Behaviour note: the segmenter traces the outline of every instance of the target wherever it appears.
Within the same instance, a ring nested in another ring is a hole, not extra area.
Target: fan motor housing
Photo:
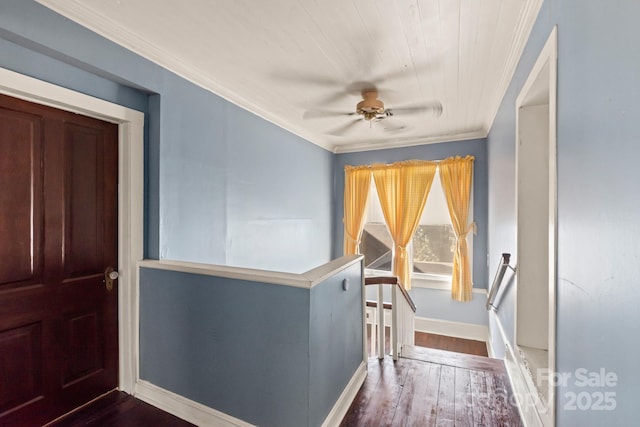
[[[367,120],[371,120],[380,114],[384,113],[384,103],[377,98],[377,92],[365,92],[362,94],[364,99],[357,104],[356,109],[357,114],[361,115]]]

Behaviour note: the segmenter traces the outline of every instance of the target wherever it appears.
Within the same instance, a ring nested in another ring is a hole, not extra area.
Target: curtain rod
[[[395,162],[389,163],[376,163],[360,165],[345,165],[344,168],[369,168],[373,165],[379,164],[386,165],[391,165],[404,162],[418,161],[421,162],[429,162],[438,164],[446,160],[458,158],[462,160],[469,158],[475,161],[475,156],[471,155],[464,156],[466,157],[458,156],[454,156],[443,159],[436,160],[414,159],[400,160]]]

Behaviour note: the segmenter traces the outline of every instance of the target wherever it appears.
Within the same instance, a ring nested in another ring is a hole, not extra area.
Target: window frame
[[[411,264],[411,278],[412,288],[422,288],[444,290],[451,290],[452,275],[444,275],[432,273],[417,273],[413,271],[413,242],[411,242],[408,248]],[[468,233],[466,237],[468,248],[468,255],[471,272],[471,278],[473,284],[473,255],[474,251],[473,246],[473,233]],[[474,222],[474,180],[472,179],[469,206],[469,223]],[[385,270],[373,269],[364,267],[364,273],[368,276],[382,276],[391,275],[391,270]],[[369,200],[367,204],[366,212],[367,218],[371,207],[371,197],[378,197],[377,192],[370,190]],[[375,183],[372,178],[371,183],[372,188],[375,188]],[[439,176],[439,165],[435,173]],[[440,191],[444,191],[443,190],[440,183]],[[432,186],[431,191],[435,188]]]

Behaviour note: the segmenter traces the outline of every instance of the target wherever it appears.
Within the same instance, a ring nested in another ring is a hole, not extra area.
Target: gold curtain
[[[417,228],[438,165],[434,162],[413,160],[386,165],[372,165],[373,175],[376,184],[378,195],[387,226],[394,242],[393,259],[393,272],[398,278],[406,290],[411,289],[411,265],[408,255],[407,248]]]
[[[371,170],[369,166],[363,166],[355,167],[347,165],[345,168],[344,211],[344,244],[343,249],[344,255],[356,254],[359,253],[359,246],[364,225],[364,216],[367,205],[371,179]]]
[[[443,190],[446,198],[451,221],[456,238],[456,246],[453,263],[452,280],[452,299],[459,301],[472,301],[472,283],[469,263],[467,242],[466,237],[471,230],[475,231],[475,223],[468,223],[468,215],[469,209],[474,157],[466,156],[465,158],[457,157],[448,158],[440,162],[439,171]]]

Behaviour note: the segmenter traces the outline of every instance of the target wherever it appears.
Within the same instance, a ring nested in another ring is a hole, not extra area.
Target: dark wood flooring
[[[488,355],[486,342],[473,340],[464,339],[416,331],[414,337],[415,346],[444,350],[448,351],[487,357]],[[374,357],[377,353],[377,349],[371,352],[370,337],[370,325],[367,325],[367,348],[369,353],[369,357]],[[390,354],[390,341],[389,343],[390,327],[385,327],[385,354]]]
[[[105,427],[194,427],[192,424],[152,406],[123,392],[115,391],[96,401],[65,417],[47,425],[47,427],[82,427],[86,426]]]
[[[341,427],[410,426],[522,426],[522,424],[502,361],[479,356],[419,347],[408,347],[403,350],[403,357],[394,362],[389,355],[382,360],[372,357],[368,363],[368,376],[342,422]]]
[[[414,342],[416,346],[443,350],[461,353],[487,357],[488,355],[486,342],[473,340],[463,339],[427,333],[415,332]]]
[[[340,426],[429,426],[434,425],[457,426],[522,426],[515,407],[502,362],[478,356],[486,356],[486,343],[417,332],[415,338],[416,345],[431,346],[432,350],[418,347],[405,348],[403,352],[404,357],[395,362],[388,356],[380,362],[376,357],[369,358],[368,377]],[[46,427],[79,427],[83,426],[126,427],[185,427],[193,425],[122,392],[115,391],[66,417],[50,424]],[[455,353],[443,350],[457,351],[468,354]]]

